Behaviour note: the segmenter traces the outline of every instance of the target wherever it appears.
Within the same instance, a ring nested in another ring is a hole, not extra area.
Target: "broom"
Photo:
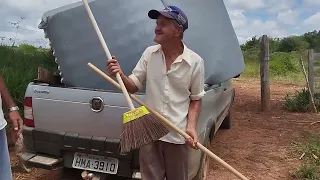
[[[136,108],[135,109],[124,84],[118,72],[116,77],[120,85],[122,91],[131,110],[123,114],[123,130],[120,136],[120,141],[121,153],[129,152],[133,149],[139,148],[153,141],[158,140],[169,132],[168,128],[157,119],[157,117],[152,114],[143,106]],[[108,59],[112,58],[107,46],[95,19],[89,6],[87,0],[82,0],[87,11],[92,24],[97,34],[101,44],[105,52]]]
[[[167,119],[160,114],[156,111],[146,105],[137,98],[132,94],[130,94],[130,97],[136,102],[142,106],[146,107],[151,113],[158,117],[158,120],[160,120],[168,126],[174,130],[185,138],[187,139],[191,137],[186,133],[177,127]],[[240,179],[244,180],[248,180],[247,178],[224,161],[213,153],[200,143],[197,142],[196,145],[198,148],[215,160],[227,169],[234,174]],[[121,89],[120,85],[107,75],[95,66],[89,62],[88,65],[90,68],[107,80],[116,87]]]

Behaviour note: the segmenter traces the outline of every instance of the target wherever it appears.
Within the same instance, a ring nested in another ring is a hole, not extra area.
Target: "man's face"
[[[154,41],[160,44],[162,44],[171,41],[176,38],[179,38],[179,35],[182,29],[182,28],[177,26],[173,19],[168,18],[164,16],[160,15],[156,21],[155,34],[155,36]]]

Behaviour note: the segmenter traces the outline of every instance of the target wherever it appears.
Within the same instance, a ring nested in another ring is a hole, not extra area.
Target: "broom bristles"
[[[152,142],[158,140],[169,132],[169,130],[166,125],[165,125],[159,120],[158,120],[156,116],[150,113],[124,124],[123,125],[123,131],[120,137],[120,143],[121,153],[125,153],[131,151],[131,150],[139,148]]]

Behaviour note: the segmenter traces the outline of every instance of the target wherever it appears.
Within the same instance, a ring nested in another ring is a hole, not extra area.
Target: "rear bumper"
[[[131,177],[139,168],[139,157],[138,150],[136,150],[126,154],[120,154],[120,145],[119,140],[109,139],[103,137],[83,136],[76,133],[70,133],[58,131],[49,131],[35,128],[25,127],[23,132],[24,144],[26,152],[22,155],[22,158],[27,165],[40,168],[49,169],[54,169],[64,167],[72,168],[73,155],[75,152],[79,152],[110,157],[117,158],[119,161],[119,166],[117,175],[127,177]]]

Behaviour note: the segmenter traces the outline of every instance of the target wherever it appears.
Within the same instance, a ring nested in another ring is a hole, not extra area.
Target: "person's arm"
[[[191,85],[190,105],[189,106],[187,121],[187,132],[193,139],[194,140],[188,139],[187,138],[187,142],[194,148],[198,148],[196,146],[196,144],[198,140],[197,130],[196,132],[197,126],[198,118],[201,111],[201,107],[202,99],[201,101],[202,95],[203,97],[205,93],[204,88],[204,67],[203,60],[199,62],[199,63],[196,67],[194,72],[192,76]]]
[[[188,114],[187,129],[196,129],[197,125],[198,118],[201,111],[201,99],[197,100],[191,100],[190,103],[189,107]]]
[[[131,75],[127,76],[124,74],[120,66],[114,55],[112,58],[114,59],[108,60],[107,65],[107,71],[113,76],[115,76],[117,72],[119,73],[124,84],[128,92],[132,93],[133,94],[142,89],[145,82],[146,77],[147,61],[148,56],[147,58],[148,49],[146,49],[139,60],[132,72]]]
[[[5,108],[10,108],[16,106],[9,93],[6,87],[2,77],[0,75],[0,93],[5,106],[7,107]]]
[[[112,59],[108,60],[107,63],[107,69],[108,73],[114,77],[116,77],[116,73],[119,73],[122,80],[128,92],[132,93],[132,94],[136,92],[138,89],[132,80],[124,74],[115,56],[112,56]]]
[[[14,110],[14,111],[9,112],[9,117],[12,122],[14,133],[15,131],[16,135],[20,135],[22,131],[23,127],[23,121],[18,111]],[[12,99],[9,93],[1,76],[0,77],[0,88],[1,98],[2,98],[5,105],[8,109],[12,107],[16,106],[16,105]]]

